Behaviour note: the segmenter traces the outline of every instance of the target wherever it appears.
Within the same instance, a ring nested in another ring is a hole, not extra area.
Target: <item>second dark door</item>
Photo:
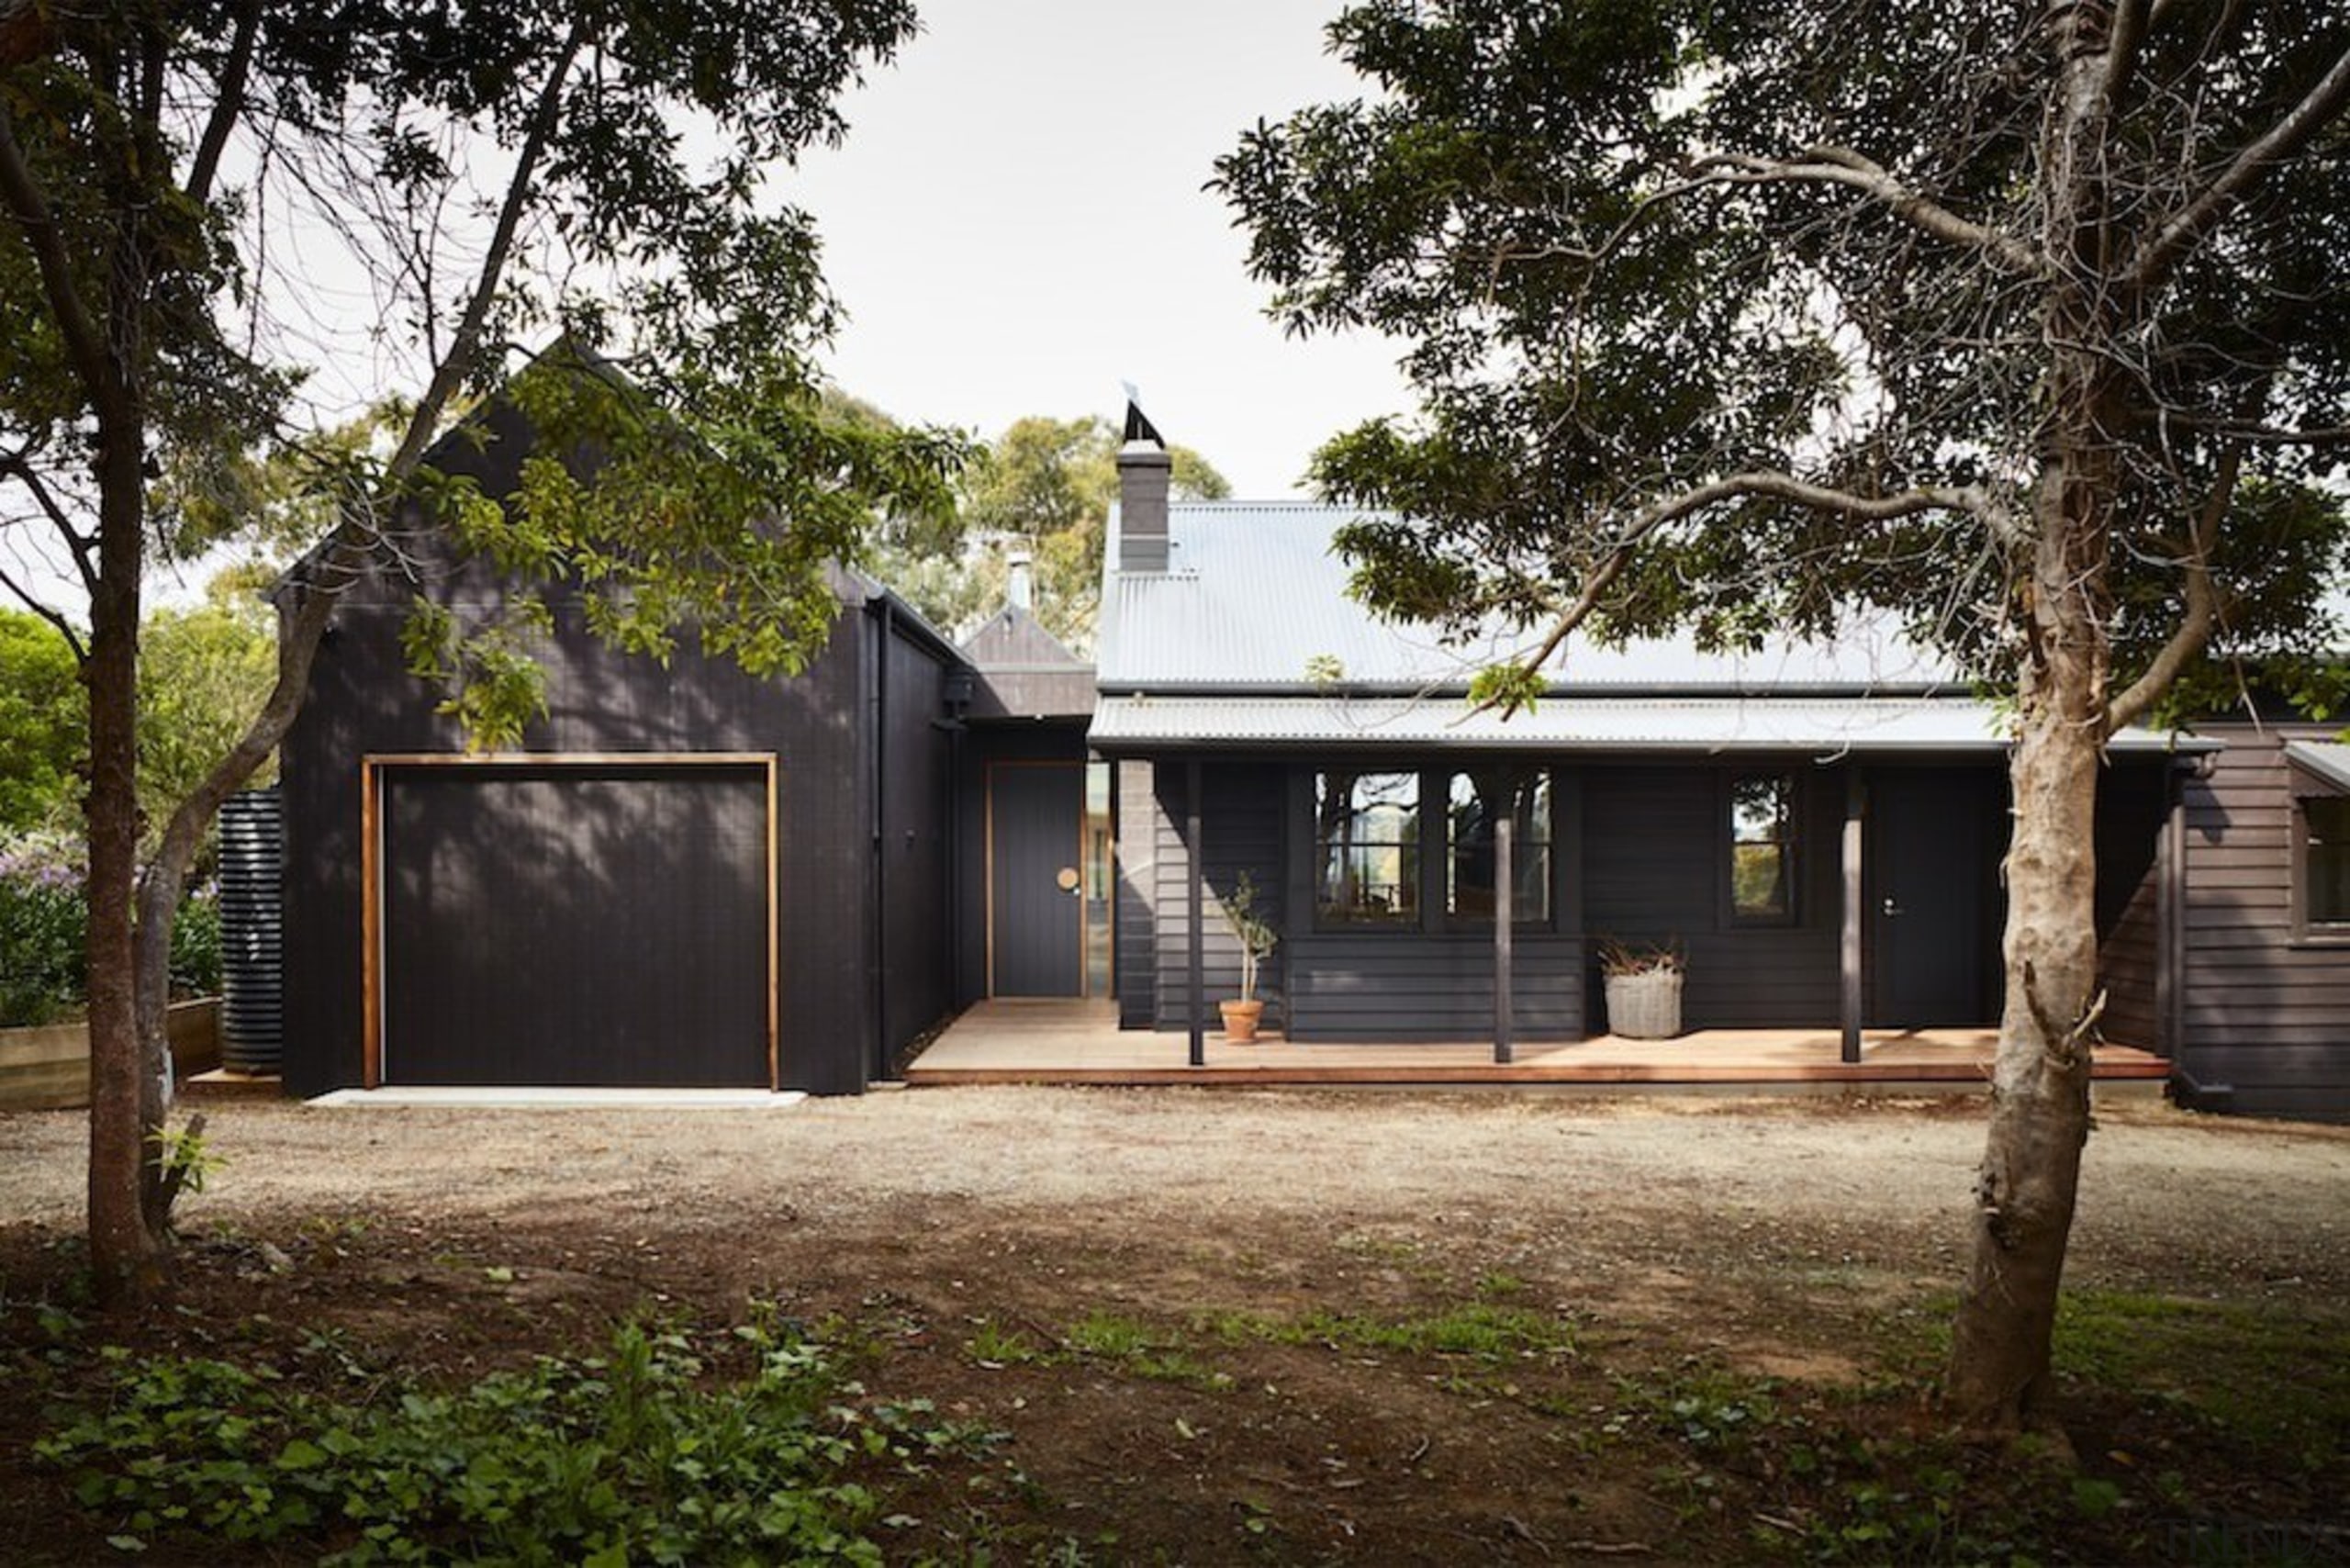
[[[1085,994],[1085,908],[1082,881],[1085,812],[1083,764],[1001,764],[989,770],[990,995],[1000,997],[1078,997]]]
[[[1970,1025],[1988,1021],[1987,987],[1991,902],[1996,895],[1996,857],[1990,823],[1991,779],[1975,769],[1897,768],[1875,771],[1869,783],[1868,903],[1873,1026],[1894,1028]]]

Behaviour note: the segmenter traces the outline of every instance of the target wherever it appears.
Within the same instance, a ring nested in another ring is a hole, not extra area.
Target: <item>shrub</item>
[[[221,924],[217,889],[208,884],[191,892],[182,903],[173,924],[169,969],[171,986],[175,995],[207,996],[219,994],[222,983]]]
[[[84,938],[86,906],[78,847],[58,835],[29,835],[0,847],[0,1027],[48,1024],[79,1005],[84,993]]]
[[[0,842],[0,1027],[39,1025],[73,1014],[86,996],[85,948],[87,914],[84,862],[79,843],[69,835],[43,833]],[[221,944],[218,895],[209,886],[196,890],[183,903],[173,932],[170,974],[175,994],[217,994],[221,985]]]
[[[878,1486],[947,1460],[979,1457],[994,1435],[939,1419],[927,1404],[873,1402],[844,1376],[837,1354],[788,1325],[759,1323],[735,1329],[758,1359],[746,1377],[714,1377],[682,1332],[632,1323],[617,1329],[606,1356],[541,1360],[526,1370],[488,1374],[446,1391],[386,1372],[364,1402],[351,1405],[293,1384],[270,1369],[109,1351],[111,1383],[101,1402],[71,1413],[32,1450],[39,1460],[67,1473],[75,1500],[125,1533],[113,1539],[122,1551],[143,1551],[150,1538],[218,1552],[222,1543],[346,1562],[492,1562],[518,1564],[883,1562],[873,1530],[913,1522],[887,1513]]]

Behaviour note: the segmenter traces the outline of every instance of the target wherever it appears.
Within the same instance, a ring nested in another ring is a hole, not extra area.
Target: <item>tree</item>
[[[2045,1408],[2053,1316],[2076,1198],[2098,1014],[2091,826],[2103,740],[2157,705],[2206,654],[2312,645],[2343,564],[2341,508],[2309,486],[2338,472],[2350,393],[2350,15],[2322,0],[2247,8],[2213,0],[2059,0],[2038,8],[1970,1],[1924,7],[1816,0],[1764,7],[1618,0],[1366,0],[1332,25],[1333,45],[1378,91],[1255,129],[1218,167],[1280,316],[1297,330],[1375,327],[1405,340],[1420,418],[1374,422],[1333,439],[1315,465],[1326,494],[1405,515],[1348,531],[1359,594],[1381,611],[1463,623],[1497,614],[1539,629],[1528,658],[1487,676],[1481,693],[1506,706],[1538,693],[1547,664],[1578,629],[1610,637],[1685,624],[1717,646],[1830,629],[1856,605],[1891,611],[2014,698],[2003,1016],[1988,1133],[1945,1397],[1964,1422],[2009,1428]]]
[[[764,171],[843,129],[834,100],[866,62],[887,57],[914,24],[905,0],[819,0],[772,7],[682,6],[636,0],[382,6],[359,0],[112,0],[81,6],[6,6],[0,23],[0,527],[47,530],[87,613],[48,603],[28,576],[0,567],[0,585],[46,618],[73,650],[88,696],[92,1262],[103,1298],[121,1302],[156,1282],[166,1259],[161,1061],[172,912],[212,814],[291,724],[339,588],[373,563],[403,564],[386,525],[423,514],[513,574],[561,578],[588,598],[594,628],[625,648],[660,655],[692,624],[706,649],[762,671],[797,668],[834,610],[823,564],[858,550],[876,507],[942,489],[958,448],[923,431],[878,434],[828,417],[808,357],[832,321],[809,221],[763,191]],[[273,687],[258,715],[172,813],[141,869],[137,773],[142,577],[153,559],[188,553],[209,516],[245,517],[268,504],[251,478],[296,459],[308,510],[324,529],[287,589]],[[312,436],[308,335],[349,315],[352,283],[378,304],[364,339],[420,386],[379,442]],[[501,388],[527,404],[544,439],[517,498],[483,497],[427,467],[426,455],[468,402]],[[566,346],[543,375],[505,382],[508,343],[560,330]]]
[[[1007,581],[1003,552],[1015,547],[1028,552],[1035,564],[1035,612],[1042,624],[1075,651],[1090,649],[1097,619],[1106,519],[1118,492],[1118,431],[1096,416],[1066,421],[1035,415],[1016,420],[989,444],[962,474],[956,511],[897,533],[884,568],[890,580],[931,618],[952,629],[968,629],[1002,603]],[[1226,480],[1197,452],[1180,445],[1169,448],[1172,490],[1190,499],[1221,499],[1231,493]]]
[[[277,669],[274,640],[257,599],[243,607],[219,602],[149,613],[140,635],[139,797],[142,820],[158,834],[180,803],[199,790],[215,766],[238,742],[269,695]],[[271,772],[265,761],[243,782],[264,783]]]
[[[30,613],[0,610],[0,835],[55,823],[69,812],[75,792],[75,767],[80,752],[84,713],[73,652],[52,628]]]
[[[274,643],[257,599],[243,606],[218,599],[197,608],[151,612],[141,632],[140,799],[148,850],[179,801],[192,791],[252,720],[274,680]],[[77,770],[89,717],[73,649],[55,628],[28,612],[0,610],[0,832],[63,826],[77,812],[82,790]]]

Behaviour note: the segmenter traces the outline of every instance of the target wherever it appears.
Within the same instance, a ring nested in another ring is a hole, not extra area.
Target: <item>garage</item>
[[[372,757],[365,766],[367,954],[366,1081],[372,1085],[774,1087],[776,1081],[775,761],[770,756],[476,757]]]

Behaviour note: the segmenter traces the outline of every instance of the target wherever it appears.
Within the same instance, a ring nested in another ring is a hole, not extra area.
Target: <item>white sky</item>
[[[1366,337],[1290,339],[1262,313],[1269,292],[1244,274],[1245,241],[1220,198],[1200,188],[1245,128],[1313,103],[1358,95],[1362,84],[1324,51],[1323,29],[1340,0],[926,0],[923,33],[844,104],[851,128],[842,149],[811,153],[781,190],[814,215],[825,242],[825,274],[852,318],[827,362],[838,384],[904,420],[959,425],[990,437],[1022,415],[1120,417],[1126,379],[1166,439],[1199,449],[1248,499],[1299,492],[1311,450],[1361,419],[1408,407],[1393,347]]]
[[[1200,450],[1247,499],[1301,494],[1311,451],[1345,427],[1410,406],[1393,345],[1367,336],[1289,338],[1263,314],[1270,291],[1245,274],[1246,239],[1221,198],[1201,188],[1246,128],[1315,103],[1360,95],[1365,85],[1326,52],[1323,29],[1343,0],[921,0],[923,31],[844,101],[848,138],[775,176],[778,192],[814,215],[824,243],[823,271],[850,319],[823,362],[840,386],[904,420],[963,427],[985,440],[1024,415],[1119,418],[1127,380],[1167,440]],[[413,392],[422,372],[404,334],[373,334],[384,308],[332,241],[297,223],[264,268],[285,275],[293,345],[317,365],[308,394],[332,420],[388,391]],[[53,604],[80,609],[44,530],[7,530],[0,560]],[[211,568],[203,563],[151,577],[150,595],[165,601],[193,597]]]

